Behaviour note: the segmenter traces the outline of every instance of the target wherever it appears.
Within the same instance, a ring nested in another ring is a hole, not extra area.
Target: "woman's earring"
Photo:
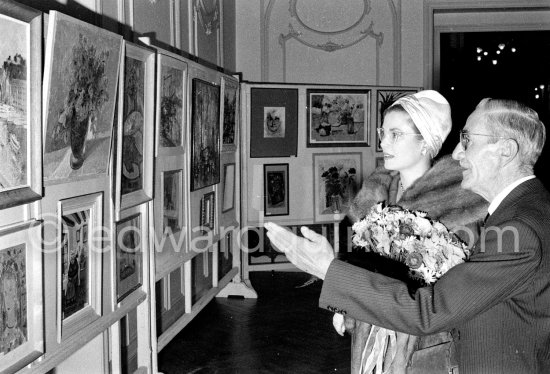
[[[422,155],[426,155],[427,151],[426,148],[422,148],[421,153]]]

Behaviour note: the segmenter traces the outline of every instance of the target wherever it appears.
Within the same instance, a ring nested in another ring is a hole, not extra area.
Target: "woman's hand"
[[[342,314],[336,313],[335,313],[333,317],[333,325],[336,331],[339,335],[344,336],[346,329],[344,321],[344,317]]]

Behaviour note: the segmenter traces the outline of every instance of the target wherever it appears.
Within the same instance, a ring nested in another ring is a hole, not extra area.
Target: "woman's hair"
[[[539,157],[542,151],[545,142],[546,134],[544,125],[540,120],[536,111],[514,100],[506,100],[485,98],[477,105],[476,109],[480,109],[484,111],[483,116],[487,124],[488,130],[494,135],[500,137],[504,136],[513,139],[517,142],[519,149],[518,153],[521,164],[531,170]]]
[[[385,109],[383,113],[383,117],[384,119],[387,114],[394,112],[399,112],[403,113],[407,116],[407,120],[411,127],[413,131],[413,132],[418,133],[420,136],[421,134],[419,130],[408,113],[403,107],[401,104],[394,104]]]

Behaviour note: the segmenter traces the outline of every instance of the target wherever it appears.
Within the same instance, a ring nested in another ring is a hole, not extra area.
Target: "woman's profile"
[[[400,98],[385,111],[383,124],[379,131],[384,158],[384,165],[378,168],[364,181],[361,189],[355,197],[348,214],[352,221],[360,220],[373,205],[381,201],[391,204],[396,204],[408,209],[425,211],[431,219],[440,221],[453,231],[462,227],[467,227],[476,234],[486,212],[486,202],[479,196],[460,188],[462,177],[458,163],[447,156],[433,163],[434,158],[440,150],[451,129],[450,107],[446,99],[436,91],[426,90]],[[383,372],[394,373],[417,372],[437,372],[448,373],[456,365],[453,354],[453,339],[449,331],[425,337],[418,337],[396,332],[396,343],[388,350],[395,354],[384,356]],[[346,330],[352,334],[352,373],[361,373],[361,363],[366,355],[376,354],[373,349],[365,348],[371,329],[371,325],[335,314],[333,324],[338,333],[342,334]],[[407,269],[403,265],[366,253],[369,269],[402,279],[407,278]],[[464,235],[465,240],[472,239]]]

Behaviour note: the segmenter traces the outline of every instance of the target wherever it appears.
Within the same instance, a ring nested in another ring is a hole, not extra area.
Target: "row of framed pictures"
[[[362,166],[362,152],[352,152],[348,153],[313,153],[313,201],[315,222],[324,222],[340,220],[344,217],[351,199],[356,193],[360,186]],[[264,164],[264,217],[290,215],[289,163],[278,163],[276,164]]]
[[[307,106],[306,141],[306,148],[325,147],[371,147],[371,130],[370,120],[371,96],[373,89],[316,89],[306,89]],[[297,144],[299,119],[298,96],[298,89],[290,88],[252,88],[250,92],[250,102],[251,106],[250,119],[250,158],[273,157],[284,157],[297,156]],[[416,89],[377,89],[376,94],[376,128],[381,127],[384,111],[400,97],[416,92]],[[376,151],[381,153],[380,142],[376,131]]]

